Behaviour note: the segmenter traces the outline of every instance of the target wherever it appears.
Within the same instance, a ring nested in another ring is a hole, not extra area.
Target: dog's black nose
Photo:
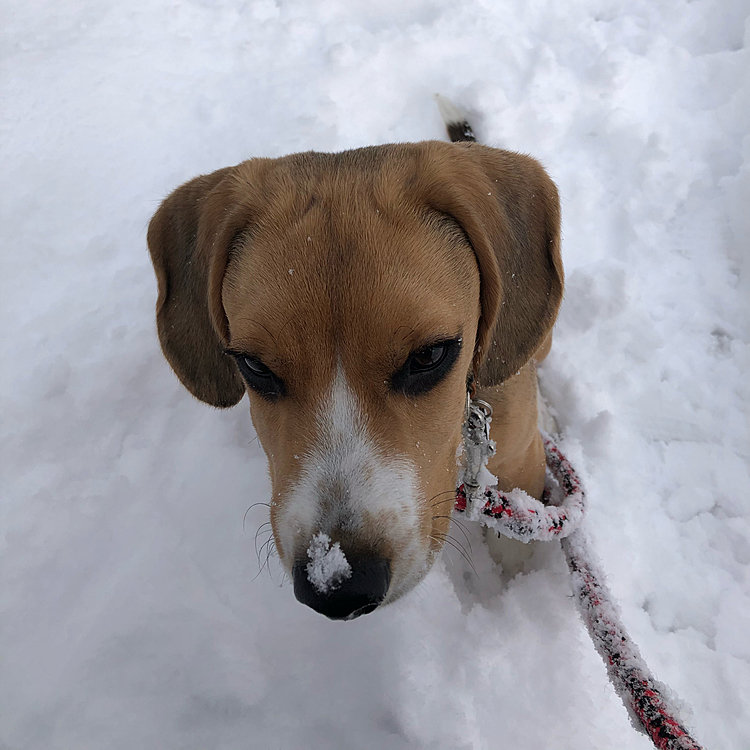
[[[329,587],[321,587],[309,573],[307,559],[297,560],[293,567],[293,579],[295,596],[299,601],[331,619],[340,620],[352,619],[373,611],[385,598],[390,582],[390,565],[387,560],[380,558],[350,558],[348,562],[350,567],[350,575]]]

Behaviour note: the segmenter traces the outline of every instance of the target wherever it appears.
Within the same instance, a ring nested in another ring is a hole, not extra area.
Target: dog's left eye
[[[455,340],[440,341],[422,348],[411,354],[402,368],[391,377],[391,384],[392,390],[400,391],[408,395],[416,396],[427,392],[437,385],[450,371],[460,352],[461,344],[460,338]]]
[[[412,373],[426,371],[438,366],[445,356],[447,349],[447,344],[443,342],[433,346],[427,347],[417,352],[410,357],[410,369]]]
[[[272,370],[256,357],[250,356],[240,353],[228,351],[227,353],[233,356],[244,379],[251,388],[264,398],[272,401],[285,394],[284,382],[274,374]]]
[[[269,378],[272,374],[270,369],[259,360],[251,357],[243,357],[243,363],[253,376],[261,378]]]

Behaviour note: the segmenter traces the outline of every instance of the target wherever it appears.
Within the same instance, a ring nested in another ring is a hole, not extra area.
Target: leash
[[[542,503],[517,488],[507,493],[486,485],[494,478],[486,469],[487,460],[495,453],[495,443],[490,439],[491,405],[473,397],[473,388],[467,395],[466,418],[463,428],[464,460],[456,496],[455,510],[503,535],[525,542],[560,540],[571,574],[578,607],[597,651],[603,659],[611,682],[628,711],[633,726],[648,736],[658,750],[702,750],[679,719],[669,688],[656,680],[621,622],[619,609],[604,581],[604,576],[581,527],[585,506],[585,494],[579,477],[551,437],[543,434],[547,468],[547,480]],[[555,505],[546,504],[561,494],[563,499]]]

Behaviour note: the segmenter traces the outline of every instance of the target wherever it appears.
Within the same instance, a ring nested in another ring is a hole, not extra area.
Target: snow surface
[[[352,576],[352,569],[338,541],[331,545],[331,537],[321,532],[314,536],[307,551],[309,559],[306,569],[309,581],[319,593],[323,593],[336,588],[343,580]]]
[[[5,0],[0,25],[2,60],[2,349],[1,745],[6,749],[232,748],[629,749],[650,747],[631,727],[576,612],[560,547],[542,544],[513,580],[494,569],[477,528],[467,527],[474,570],[450,547],[421,586],[398,603],[352,622],[331,622],[298,603],[274,560],[264,572],[267,507],[252,506],[269,498],[265,461],[244,404],[224,413],[199,404],[180,386],[159,352],[152,319],[156,285],[144,245],[147,221],[167,192],[191,177],[245,158],[444,136],[433,94],[440,91],[468,111],[481,141],[537,155],[562,191],[567,293],[542,385],[564,433],[563,447],[585,478],[590,501],[588,527],[628,629],[653,672],[693,708],[687,719],[706,749],[750,748],[750,479],[748,465],[750,252],[749,26],[747,0],[570,0],[564,3],[455,0],[289,2]],[[457,524],[452,535],[469,548]]]

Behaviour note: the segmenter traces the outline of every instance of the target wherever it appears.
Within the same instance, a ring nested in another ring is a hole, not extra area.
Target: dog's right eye
[[[285,389],[283,381],[275,375],[269,367],[256,357],[229,351],[227,353],[234,356],[241,374],[249,387],[268,400],[272,401],[285,394]]]
[[[271,377],[272,374],[270,369],[259,360],[249,357],[243,357],[243,362],[246,368],[251,372],[254,377],[265,378]]]
[[[395,390],[411,396],[418,396],[426,393],[436,386],[450,372],[460,353],[461,347],[461,338],[437,341],[433,344],[423,347],[412,353],[403,366],[391,377],[391,387]]]

